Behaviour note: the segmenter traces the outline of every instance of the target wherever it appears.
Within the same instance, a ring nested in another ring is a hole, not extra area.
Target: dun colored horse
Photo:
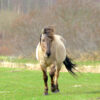
[[[51,91],[54,92],[59,92],[58,82],[59,72],[61,70],[62,64],[64,64],[66,68],[70,73],[75,74],[73,71],[74,67],[75,69],[75,64],[72,63],[70,59],[66,56],[66,49],[64,44],[64,40],[63,37],[62,37],[59,35],[54,34],[54,29],[51,27],[47,27],[45,28],[44,28],[40,37],[40,41],[37,46],[36,51],[36,57],[40,64],[42,72],[43,72],[43,76],[45,87],[44,91],[44,95],[48,95],[48,86],[47,82],[48,80],[47,71],[47,67],[50,67],[50,74],[49,72],[51,79]]]

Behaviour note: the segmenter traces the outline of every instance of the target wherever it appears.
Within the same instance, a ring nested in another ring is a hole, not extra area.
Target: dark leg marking
[[[43,73],[43,76],[45,87],[44,91],[44,95],[48,95],[48,84],[47,83],[48,79],[47,72],[43,70],[42,69]]]
[[[51,66],[51,70],[49,74],[51,78],[51,91],[54,92],[55,92],[55,88],[54,81],[55,70],[56,72],[55,67],[54,65],[52,68]]]
[[[58,84],[58,80],[59,74],[61,68],[58,69],[57,67],[55,74],[55,92],[59,92]]]
[[[58,84],[56,84],[55,87],[55,92],[59,92]]]

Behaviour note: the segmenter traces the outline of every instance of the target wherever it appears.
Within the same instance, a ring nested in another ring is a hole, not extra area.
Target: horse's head
[[[54,39],[54,34],[53,36],[54,32],[54,29],[49,27],[45,28],[42,30],[42,33],[40,37],[40,44],[42,49],[45,54],[46,57],[50,57],[51,53],[51,49],[52,43]]]

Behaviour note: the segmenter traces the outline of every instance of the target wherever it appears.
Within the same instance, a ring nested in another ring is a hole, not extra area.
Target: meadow
[[[100,74],[86,73],[84,73],[78,74],[77,78],[72,77],[69,73],[65,72],[61,72],[60,74],[59,81],[60,92],[58,93],[51,93],[50,88],[50,76],[48,81],[49,85],[49,94],[50,95],[46,96],[43,95],[44,87],[42,76],[42,72],[40,71],[36,71],[16,68],[3,68],[3,66],[1,66],[0,69],[0,100],[52,100],[50,99],[55,100],[99,100],[100,98]]]
[[[0,0],[0,100],[100,100],[100,0],[77,0],[77,2],[72,0],[43,0],[45,1],[39,0]],[[42,74],[39,68],[38,71],[34,70],[28,70],[29,66],[33,65],[37,68],[38,63],[35,58],[35,52],[37,44],[39,41],[41,30],[48,25],[53,26],[55,30],[55,34],[58,34],[64,37],[66,41],[66,49],[68,56],[72,58],[79,69],[81,69],[82,73],[77,72],[78,76],[75,78],[67,72],[60,72],[59,82],[60,92],[58,93],[51,93],[50,88],[50,76],[49,79],[49,96],[43,96],[44,86]],[[9,68],[13,66],[18,65],[18,68]],[[89,71],[87,71],[90,70],[90,74]]]

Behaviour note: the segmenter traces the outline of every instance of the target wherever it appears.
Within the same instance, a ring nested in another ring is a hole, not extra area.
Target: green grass
[[[0,100],[99,100],[100,98],[100,74],[84,73],[83,74],[78,76],[77,79],[73,78],[70,74],[66,72],[67,73],[60,73],[59,82],[60,93],[54,93],[54,94],[50,92],[50,77],[49,80],[49,94],[48,96],[44,96],[43,93],[44,86],[42,76],[42,72],[40,71],[31,71],[23,69],[18,69],[4,68],[0,68]]]

